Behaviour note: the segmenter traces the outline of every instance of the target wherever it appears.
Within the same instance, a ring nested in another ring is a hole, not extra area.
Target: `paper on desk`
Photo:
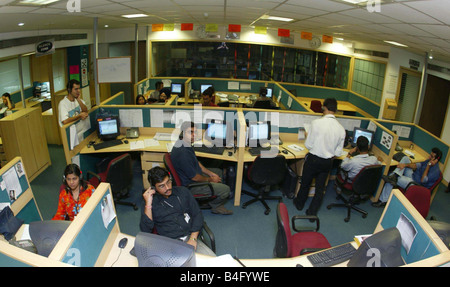
[[[159,146],[159,141],[155,139],[145,139],[144,142],[144,146],[147,147],[155,146]]]
[[[113,200],[111,196],[111,194],[107,194],[103,199],[103,201],[101,203],[101,212],[104,225],[107,230],[109,224],[116,216],[113,204]]]
[[[289,148],[296,151],[303,151],[304,149],[304,148],[295,144],[292,144],[287,147]]]
[[[144,147],[144,141],[140,140],[136,141],[131,141],[130,144],[130,150],[139,149],[143,149]]]

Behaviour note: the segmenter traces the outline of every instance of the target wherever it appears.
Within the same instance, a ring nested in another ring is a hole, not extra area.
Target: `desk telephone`
[[[128,128],[126,132],[126,138],[138,138],[139,136],[139,129],[137,128]]]

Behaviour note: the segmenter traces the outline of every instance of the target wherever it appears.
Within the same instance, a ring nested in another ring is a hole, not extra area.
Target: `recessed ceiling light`
[[[276,16],[271,16],[266,14],[262,16],[261,15],[261,19],[271,20],[280,21],[289,22],[295,20],[291,18],[280,17]]]
[[[24,26],[26,24],[24,23],[18,23],[18,26]]]
[[[144,14],[129,14],[127,15],[122,15],[122,17],[129,18],[135,18],[144,17],[148,17],[148,15]]]
[[[385,40],[384,42],[394,45],[402,47],[407,47],[409,46],[393,41],[387,41]]]
[[[104,27],[107,28],[110,26],[106,24],[105,23]]]
[[[367,0],[343,0],[341,1],[346,2],[354,4],[359,4],[364,3],[369,1]]]
[[[20,0],[19,3],[19,4],[34,5],[45,5],[59,1],[60,0]]]

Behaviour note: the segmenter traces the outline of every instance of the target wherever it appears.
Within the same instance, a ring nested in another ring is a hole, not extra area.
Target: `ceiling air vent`
[[[389,58],[389,54],[388,52],[374,51],[373,50],[357,49],[355,47],[354,52],[354,53],[358,54],[362,54],[372,56],[384,58]]]

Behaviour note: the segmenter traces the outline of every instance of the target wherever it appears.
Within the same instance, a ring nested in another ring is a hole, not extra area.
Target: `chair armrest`
[[[101,179],[99,175],[91,171],[87,171],[87,176],[86,180],[89,181],[90,177],[90,175],[93,177],[97,178],[100,183],[101,181]]]
[[[209,185],[207,186],[209,187],[211,192],[211,196],[215,196],[215,193],[211,183],[209,182],[195,182],[197,183],[192,183],[187,186],[188,189],[194,187]]]
[[[318,217],[314,215],[296,215],[291,218],[291,223],[292,227],[296,232],[313,231],[317,232],[320,228],[320,221]],[[295,225],[295,221],[298,220],[304,220],[302,219],[307,219],[311,221],[315,221],[316,223],[316,229],[298,229]]]
[[[215,254],[216,252],[215,238],[214,234],[204,220],[203,225],[202,231],[200,234],[200,238],[204,244],[205,243]],[[204,238],[206,234],[208,238]],[[208,243],[209,241],[209,245]]]
[[[311,253],[319,251],[326,249],[328,248],[305,248],[303,249],[302,249],[299,255],[303,255],[309,253]]]

